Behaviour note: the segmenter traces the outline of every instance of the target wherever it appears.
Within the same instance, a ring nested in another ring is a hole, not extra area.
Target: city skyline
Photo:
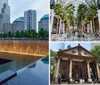
[[[44,0],[40,1],[34,0],[36,1],[30,0],[22,0],[18,2],[19,1],[9,0],[8,1],[8,3],[11,9],[10,13],[11,15],[11,24],[16,18],[21,17],[25,16],[24,15],[24,11],[29,10],[29,9],[36,10],[37,14],[37,22],[41,19],[41,17],[45,15],[45,14],[49,14],[49,8],[48,10],[49,6],[49,0]],[[22,5],[23,3],[23,7]],[[19,4],[19,2],[20,2],[20,3]],[[45,3],[46,3],[46,4],[45,5]],[[37,6],[37,4],[38,4],[38,5]],[[39,23],[37,23],[37,24],[38,24]]]

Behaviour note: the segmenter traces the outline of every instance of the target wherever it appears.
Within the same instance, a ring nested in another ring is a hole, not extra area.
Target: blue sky
[[[39,21],[41,17],[45,15],[45,14],[49,14],[49,5],[50,7],[49,3],[50,5],[49,0],[8,0],[8,3],[11,9],[11,22],[12,22],[17,18],[23,16],[24,16],[24,11],[31,9],[38,11],[37,12],[37,21]]]
[[[55,50],[53,51],[57,51],[62,48],[63,48],[66,49],[69,44],[71,47],[77,46],[79,44],[85,48],[90,51],[91,47],[91,43],[64,43],[66,44],[62,43],[50,43],[50,49]],[[65,45],[65,48],[64,47]]]

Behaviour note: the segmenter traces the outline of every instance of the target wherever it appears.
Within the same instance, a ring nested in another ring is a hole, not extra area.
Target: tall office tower
[[[0,32],[3,32],[3,24],[8,23],[10,23],[10,6],[8,4],[8,0],[0,0]]]
[[[36,30],[36,25],[37,27],[36,23],[37,25],[37,18],[36,11],[34,10],[27,10],[29,11],[25,11],[24,14],[24,18],[25,24],[24,22],[25,26],[24,25],[25,29],[25,30],[29,30],[33,29]]]

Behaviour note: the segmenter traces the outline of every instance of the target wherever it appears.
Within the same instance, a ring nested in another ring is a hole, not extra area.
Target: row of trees
[[[82,30],[80,28],[82,28],[89,23],[91,22],[89,21],[92,21],[93,27],[92,26],[93,32],[97,31],[95,29],[94,20],[95,16],[96,17],[98,12],[96,11],[98,10],[96,5],[94,4],[89,4],[91,5],[87,8],[88,7],[84,4],[80,4],[77,10],[77,17],[79,28],[80,32]]]
[[[79,27],[78,31],[81,31],[83,27],[89,23],[90,23],[91,20],[93,24],[93,32],[95,32],[94,18],[96,17],[98,12],[97,11],[97,6],[94,4],[90,4],[88,7],[84,4],[79,4],[77,11],[77,15],[76,18],[74,14],[75,12],[75,8],[73,4],[67,4],[64,8],[63,4],[59,3],[57,4],[55,4],[54,7],[54,11],[58,18],[56,19],[58,19],[57,22],[57,32],[59,28],[60,30],[60,26],[59,25],[61,24],[60,20],[62,20],[62,21],[65,25],[65,29],[64,29],[66,33],[66,29],[69,29],[70,26],[74,27],[74,24],[77,23],[78,25],[78,29]]]
[[[48,31],[47,31],[42,28],[41,28],[38,33],[34,30],[27,30],[19,32],[20,31],[14,32],[16,33],[11,32],[5,33],[0,33],[0,37],[3,38],[48,38],[49,36],[49,35]]]
[[[62,23],[59,21],[63,20],[62,21],[65,25],[65,29],[63,30],[66,30],[66,28],[70,28],[69,27],[74,25],[74,18],[75,20],[74,12],[75,8],[74,10],[75,7],[71,4],[69,4],[65,7],[63,7],[63,5],[59,3],[57,4],[55,4],[54,9],[54,11],[58,18],[57,25],[57,30],[60,29],[59,23],[60,24]],[[58,27],[59,27],[59,28],[58,29]]]

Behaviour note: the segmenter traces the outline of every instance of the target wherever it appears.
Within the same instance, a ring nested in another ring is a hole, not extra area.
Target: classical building
[[[33,29],[36,30],[37,24],[36,26],[37,22],[37,19],[36,10],[27,10],[29,11],[25,11],[24,14],[24,18],[25,24],[24,22],[25,28],[25,30],[29,30]]]
[[[44,15],[38,23],[38,31],[42,28],[45,30],[49,31],[49,14],[45,14],[47,15]]]
[[[8,4],[8,0],[0,0],[0,32],[3,32],[3,24],[6,23],[10,23],[10,6]]]
[[[98,59],[98,57],[94,55],[79,44],[78,46],[71,48],[63,50],[58,51],[57,55],[58,54],[56,61],[55,76],[55,82],[59,82],[58,81],[59,74],[61,76],[62,80],[63,81],[67,79],[65,78],[69,78],[70,81],[80,81],[80,79],[82,79],[86,82],[91,82],[95,80],[93,79],[100,79],[100,71],[99,66],[97,61]]]

